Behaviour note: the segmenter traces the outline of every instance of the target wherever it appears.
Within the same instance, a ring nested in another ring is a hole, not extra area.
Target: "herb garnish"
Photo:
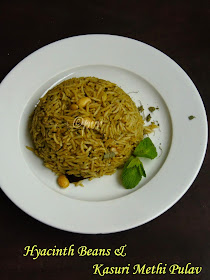
[[[153,112],[157,109],[154,107],[150,107],[147,109],[151,112]]]
[[[156,148],[149,137],[143,139],[138,145],[134,151],[133,155],[140,157],[144,157],[148,158],[153,159],[156,157],[157,157],[157,153]]]
[[[146,118],[146,120],[148,123],[151,119],[151,115],[149,113]]]
[[[141,176],[146,177],[146,174],[142,163],[138,157],[144,157],[148,158],[153,159],[157,157],[157,153],[156,149],[154,145],[149,137],[147,137],[141,141],[136,148],[133,154],[128,160],[125,164],[123,169],[122,176],[122,182],[123,186],[127,189],[131,189],[137,186],[140,181],[143,177]]]
[[[192,115],[187,118],[190,120],[191,120],[195,118],[196,117]]]
[[[142,105],[138,107],[139,112],[143,112],[144,110],[143,105]]]

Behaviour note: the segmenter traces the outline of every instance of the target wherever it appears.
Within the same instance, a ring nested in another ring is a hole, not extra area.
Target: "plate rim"
[[[200,160],[194,173],[194,176],[191,176],[191,180],[188,180],[188,186],[184,188],[182,192],[170,203],[155,215],[152,217],[146,219],[139,224],[138,218],[135,223],[131,223],[127,222],[127,226],[119,225],[110,226],[110,229],[107,229],[102,226],[100,230],[99,228],[92,230],[88,228],[85,232],[83,228],[80,232],[77,227],[71,229],[55,225],[52,220],[41,219],[35,215],[29,212],[24,205],[19,205],[18,203],[10,192],[7,192],[7,189],[3,187],[3,184],[1,184],[1,189],[13,202],[17,206],[21,209],[26,213],[36,219],[44,223],[54,227],[60,229],[73,232],[82,233],[92,234],[99,233],[110,233],[117,232],[130,229],[143,224],[150,221],[154,219],[162,214],[174,205],[186,192],[190,187],[196,178],[201,167],[204,159],[207,146],[208,133],[207,118],[204,105],[201,97],[197,89],[194,84],[190,78],[182,68],[173,60],[168,56],[161,51],[147,44],[134,39],[129,38],[116,35],[102,34],[88,34],[86,35],[80,35],[63,39],[49,44],[45,46],[30,54],[15,66],[7,75],[2,81],[0,85],[0,93],[7,82],[15,73],[15,71],[20,70],[20,69],[28,59],[33,58],[34,54],[42,54],[48,48],[52,48],[58,44],[69,42],[69,40],[74,40],[78,38],[93,38],[100,37],[102,41],[102,37],[110,38],[120,40],[126,40],[131,41],[144,46],[144,48],[152,48],[155,53],[160,53],[168,60],[177,66],[180,72],[185,74],[185,79],[191,84],[188,86],[194,87],[194,92],[197,92],[200,102],[199,106],[203,107],[203,132],[205,135],[205,139],[203,139],[203,151],[200,155]],[[125,198],[119,198],[116,204],[118,206],[125,201]],[[98,204],[105,204],[100,201],[95,203],[91,202],[98,210]],[[83,202],[83,207],[89,207],[89,202]],[[106,202],[105,206],[109,205],[110,208],[110,202]],[[2,179],[2,175],[0,178],[0,184]],[[100,217],[97,216],[97,219],[100,220]],[[115,224],[117,221],[115,217]],[[47,195],[48,192],[44,191]],[[2,97],[1,93],[0,100]],[[0,141],[1,144],[1,138]],[[41,202],[44,203],[44,201]]]

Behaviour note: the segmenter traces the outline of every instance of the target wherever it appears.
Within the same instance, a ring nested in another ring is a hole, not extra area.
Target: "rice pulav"
[[[32,114],[29,123],[31,136],[33,141],[35,154],[43,160],[45,166],[50,169],[58,175],[67,174],[90,179],[112,174],[127,161],[134,149],[143,138],[144,122],[135,104],[127,93],[115,84],[105,80],[92,77],[83,77],[79,78],[74,78],[64,81],[48,91],[39,101]]]

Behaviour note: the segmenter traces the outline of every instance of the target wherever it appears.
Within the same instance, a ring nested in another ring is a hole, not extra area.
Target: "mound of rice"
[[[58,175],[67,174],[85,178],[93,178],[112,174],[127,161],[136,146],[143,138],[143,128],[144,122],[136,106],[129,96],[120,88],[115,84],[108,81],[92,77],[82,77],[80,78],[72,78],[61,83],[49,91],[41,98],[30,119],[30,131],[34,145],[34,151],[37,156],[43,159],[45,166],[50,169]],[[85,106],[80,106],[79,100],[85,97],[91,98]]]

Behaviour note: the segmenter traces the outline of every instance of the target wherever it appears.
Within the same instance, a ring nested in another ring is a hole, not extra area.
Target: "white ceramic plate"
[[[21,209],[36,219],[54,227],[69,231],[83,233],[108,233],[121,231],[141,225],[155,218],[172,206],[188,189],[197,175],[203,160],[207,143],[207,121],[204,106],[197,90],[188,76],[177,64],[164,54],[150,46],[134,40],[118,36],[104,35],[86,35],[66,39],[53,43],[40,49],[27,57],[12,70],[1,83],[0,92],[0,129],[1,133],[0,142],[0,185],[7,196]],[[158,106],[159,110],[152,113],[153,120],[157,120],[161,127],[151,137],[157,148],[159,155],[155,160],[143,160],[147,175],[134,190],[125,190],[120,183],[120,171],[111,176],[107,176],[91,181],[84,180],[84,188],[71,185],[68,189],[62,190],[57,186],[56,177],[51,171],[44,167],[41,160],[24,147],[31,144],[27,124],[28,118],[40,96],[57,83],[67,78],[81,76],[94,76],[115,82],[127,92],[138,105],[143,104],[146,115],[148,106]],[[197,116],[192,121],[187,118],[191,115]]]

